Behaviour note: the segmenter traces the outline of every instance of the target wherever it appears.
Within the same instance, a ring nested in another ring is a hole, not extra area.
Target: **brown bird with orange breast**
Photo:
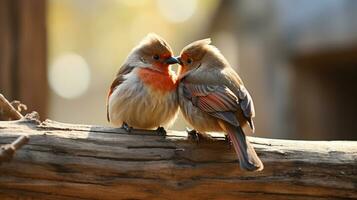
[[[107,100],[107,118],[113,125],[118,126],[122,125],[129,132],[131,128],[150,129],[158,128],[161,133],[165,133],[165,130],[160,126],[169,126],[173,122],[177,115],[178,111],[178,99],[176,90],[177,86],[176,81],[176,76],[170,68],[170,64],[178,63],[177,59],[173,57],[171,48],[163,38],[155,34],[148,34],[141,42],[138,46],[133,49],[120,69],[111,85]]]
[[[245,170],[254,171],[258,171],[264,168],[263,164],[257,155],[253,147],[245,136],[245,132],[254,131],[254,125],[252,119],[255,114],[253,102],[251,97],[238,74],[233,69],[225,58],[216,47],[210,45],[210,39],[205,39],[188,44],[181,52],[179,60],[182,67],[179,77],[180,82],[178,88],[180,108],[185,118],[199,133],[214,132],[225,132],[231,140],[240,162],[240,167]]]

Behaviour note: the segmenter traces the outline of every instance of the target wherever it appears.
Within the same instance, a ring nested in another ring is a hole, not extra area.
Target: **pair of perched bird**
[[[131,52],[117,74],[110,88],[107,103],[107,118],[115,126],[122,126],[127,129],[131,127],[146,129],[151,129],[159,127],[158,130],[164,131],[163,127],[171,124],[176,118],[179,108],[189,124],[199,133],[204,134],[208,132],[225,132],[231,140],[240,162],[240,167],[245,170],[254,171],[262,170],[263,166],[254,149],[245,136],[245,132],[254,130],[253,118],[255,114],[253,102],[241,79],[217,48],[210,44],[211,40],[207,39],[196,41],[184,47],[179,57],[174,57],[171,48],[164,39],[155,34],[148,34]],[[170,69],[170,65],[177,63],[181,65],[177,75]]]

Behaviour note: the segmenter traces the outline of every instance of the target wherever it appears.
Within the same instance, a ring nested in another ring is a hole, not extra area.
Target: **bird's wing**
[[[248,122],[250,126],[254,133],[254,124],[252,118],[255,117],[255,113],[254,104],[251,96],[243,84],[242,80],[240,78],[236,72],[232,69],[231,68],[227,68],[225,72],[227,78],[221,80],[225,80],[224,84],[226,84],[233,92],[238,98],[239,100],[239,104],[242,111],[244,117]]]
[[[183,83],[183,94],[187,99],[191,101],[193,105],[197,107],[201,110],[213,116],[229,123],[235,126],[239,126],[239,123],[235,113],[239,108],[239,104],[237,96],[226,86],[214,85],[207,85],[199,84]]]
[[[247,120],[252,130],[254,131],[254,124],[252,119],[255,115],[255,111],[253,102],[252,98],[249,93],[243,85],[238,89],[238,93],[239,103],[240,107],[243,113],[244,118]]]
[[[123,82],[124,82],[125,78],[124,77],[125,75],[130,73],[134,68],[133,66],[127,65],[123,65],[119,70],[117,74],[115,79],[113,81],[110,87],[107,98],[107,106],[106,104],[107,112],[107,119],[110,123],[109,110],[109,98],[110,96],[117,87]]]

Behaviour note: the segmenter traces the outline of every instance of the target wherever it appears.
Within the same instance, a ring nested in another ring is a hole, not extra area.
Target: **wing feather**
[[[253,102],[252,98],[249,93],[244,86],[241,86],[238,91],[238,95],[240,107],[242,111],[244,116],[247,120],[248,121],[250,126],[253,130],[254,132],[254,124],[252,120],[252,119],[255,115],[255,111]]]
[[[185,83],[183,87],[183,93],[187,99],[191,100],[192,104],[204,111],[213,116],[223,120],[235,126],[239,125],[238,119],[236,118],[235,113],[240,107],[239,106],[238,98],[228,87],[215,85],[209,85],[189,84]]]
[[[237,97],[238,97],[241,111],[242,111],[242,115],[244,118],[249,124],[253,131],[254,133],[254,126],[252,118],[256,117],[255,116],[255,112],[254,105],[252,98],[247,90],[243,84],[243,82],[237,73],[231,67],[227,67],[226,69],[221,72],[223,73],[219,75],[221,76],[218,80],[223,80],[223,84],[225,85],[232,90]]]

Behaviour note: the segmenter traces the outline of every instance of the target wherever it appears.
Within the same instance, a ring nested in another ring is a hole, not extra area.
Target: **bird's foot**
[[[186,132],[188,133],[188,139],[192,141],[197,143],[205,141],[212,141],[213,139],[210,135],[203,133],[201,133],[197,131],[194,129],[190,130],[192,129],[186,128]]]
[[[199,137],[198,132],[194,129],[192,129],[186,128],[186,131],[188,135],[188,139],[190,140],[198,143],[199,141]]]
[[[161,136],[166,136],[167,133],[164,127],[159,126],[156,130],[158,135]]]
[[[131,132],[133,128],[129,126],[126,122],[123,122],[122,127],[120,128],[124,129],[127,133],[130,133]]]

